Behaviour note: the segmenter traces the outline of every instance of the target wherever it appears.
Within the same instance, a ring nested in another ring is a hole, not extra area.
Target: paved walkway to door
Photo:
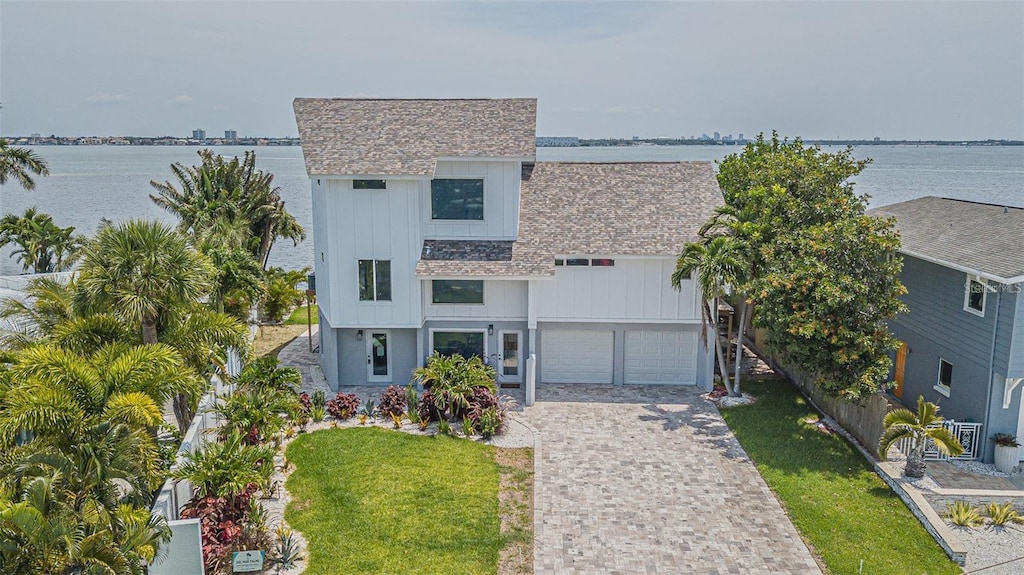
[[[537,574],[562,573],[652,573],[667,574],[820,573],[819,569],[788,518],[712,404],[701,398],[695,388],[592,386],[594,385],[538,385],[536,405],[525,409],[524,416],[540,433],[535,459],[535,569]]]

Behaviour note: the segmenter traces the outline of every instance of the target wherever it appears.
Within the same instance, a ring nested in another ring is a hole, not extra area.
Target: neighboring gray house
[[[319,306],[321,366],[331,386],[360,384],[403,385],[432,352],[479,355],[497,366],[500,384],[514,386],[524,381],[526,358],[535,354],[537,383],[673,384],[711,387],[713,367],[712,349],[701,342],[700,289],[687,279],[678,293],[669,286],[677,254],[685,242],[695,240],[700,227],[723,200],[710,162],[634,163],[579,163],[537,162],[535,148],[536,99],[434,100],[295,99],[294,107],[312,192],[314,252]]]
[[[892,331],[903,343],[894,360],[894,394],[907,406],[913,407],[919,394],[941,406],[940,414],[949,419],[982,423],[983,459],[991,462],[994,445],[988,438],[999,431],[1024,437],[1024,405],[1021,400],[1024,378],[1024,298],[1020,295],[1024,280],[1024,209],[935,197],[926,197],[872,209],[871,215],[896,217],[905,261],[901,278],[909,293],[903,298],[909,309],[891,322]]]

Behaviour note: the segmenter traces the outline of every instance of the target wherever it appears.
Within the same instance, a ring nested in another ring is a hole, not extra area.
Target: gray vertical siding
[[[1018,294],[1012,292],[1011,287],[990,282],[990,286],[997,292],[988,294],[987,305],[992,305],[994,310],[998,307],[998,326],[995,341],[994,370],[999,373],[1011,373],[1011,344],[1013,336]]]
[[[323,312],[321,310],[319,313],[319,363],[331,389],[337,390],[339,377],[338,346],[338,337],[337,330],[330,327]]]
[[[1012,295],[1015,302],[1015,320],[1010,345],[1008,350],[1009,358],[1009,364],[1007,371],[1009,377],[1024,377],[1024,296],[1020,291],[1024,284],[1016,284],[1008,289],[1004,297]]]
[[[339,384],[343,386],[352,385],[393,385],[404,386],[409,383],[413,371],[417,366],[416,359],[417,329],[384,328],[391,332],[389,351],[391,355],[392,382],[367,382],[367,360],[366,333],[373,328],[362,328],[364,332],[364,340],[358,341],[356,328],[335,329],[337,335]]]
[[[432,329],[458,331],[462,329],[471,329],[476,330],[487,329],[488,325],[494,325],[493,335],[485,335],[487,350],[488,354],[501,353],[498,338],[500,330],[517,330],[522,332],[520,344],[520,356],[524,362],[530,353],[528,337],[529,333],[527,321],[475,320],[433,320],[424,322],[422,331],[424,344],[424,355],[428,356],[431,352],[429,331]],[[426,357],[420,359],[425,361]]]

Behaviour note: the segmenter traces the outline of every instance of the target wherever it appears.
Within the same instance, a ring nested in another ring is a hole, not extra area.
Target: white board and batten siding
[[[432,304],[432,280],[422,280],[422,305],[425,319],[469,319],[518,320],[523,321],[527,320],[528,282],[520,280],[484,280],[484,304]]]
[[[692,385],[697,384],[698,346],[698,331],[636,331],[626,330],[625,337],[624,384],[659,384]]]
[[[514,240],[517,236],[519,207],[519,191],[521,176],[521,162],[515,161],[468,160],[464,161],[439,160],[436,165],[434,178],[482,178],[484,187],[484,219],[480,221],[431,221],[431,197],[429,180],[419,182],[420,211],[422,215],[423,239],[445,239],[484,238]]]
[[[420,282],[414,275],[422,244],[420,233],[420,202],[417,196],[421,181],[387,179],[387,190],[353,190],[351,180],[321,178],[319,186],[313,178],[314,236],[318,283],[318,298],[332,327],[372,326],[377,327],[418,327],[422,322]],[[391,302],[360,302],[358,296],[358,263],[360,259],[391,261]]]
[[[609,384],[613,383],[614,353],[614,332],[609,330],[553,330],[544,332],[541,344],[541,374],[545,383],[576,383]]]
[[[700,323],[700,313],[695,284],[692,280],[683,280],[680,292],[670,286],[670,278],[676,266],[673,258],[616,258],[614,267],[558,266],[554,279],[537,280],[533,283],[535,292],[534,298],[535,314],[530,321],[592,321],[596,322],[623,321],[654,323]]]

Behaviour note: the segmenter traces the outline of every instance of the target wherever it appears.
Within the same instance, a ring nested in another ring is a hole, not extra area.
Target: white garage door
[[[697,357],[698,337],[696,332],[660,331],[626,331],[625,339],[624,383],[629,384],[671,384],[696,385]]]
[[[612,331],[566,331],[543,331],[541,350],[541,380],[546,383],[612,383],[614,339]]]

